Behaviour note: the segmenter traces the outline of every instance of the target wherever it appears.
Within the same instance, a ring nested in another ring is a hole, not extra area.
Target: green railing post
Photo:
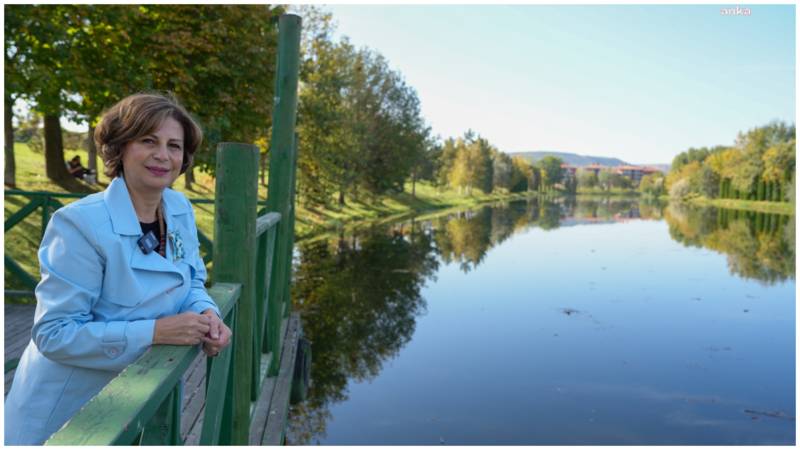
[[[238,305],[233,340],[234,375],[236,379],[233,385],[233,429],[231,433],[231,443],[237,445],[247,445],[249,440],[251,383],[250,372],[254,354],[253,341],[255,306],[256,219],[257,195],[257,176],[259,151],[257,146],[237,143],[220,143],[217,155],[217,175],[215,200],[214,281],[240,283],[243,287]]]
[[[291,231],[287,237],[288,241],[289,255],[289,272],[287,276],[287,288],[283,300],[283,318],[288,318],[291,311],[291,281],[292,253],[294,242],[295,209],[296,179],[296,172],[298,153],[297,154],[298,136],[295,132],[293,141],[292,162],[291,170],[290,193],[290,214],[288,218],[289,225],[288,226]]]
[[[276,93],[273,114],[273,127],[271,139],[270,167],[267,206],[267,210],[280,213],[282,219],[278,225],[276,250],[269,292],[267,339],[273,354],[268,375],[273,376],[277,375],[280,355],[280,332],[283,315],[282,306],[284,296],[287,295],[291,264],[293,233],[290,222],[293,206],[291,197],[294,174],[294,132],[296,120],[301,19],[298,15],[286,14],[279,18],[279,43],[276,79]]]

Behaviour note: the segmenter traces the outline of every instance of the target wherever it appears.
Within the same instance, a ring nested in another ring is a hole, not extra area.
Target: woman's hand
[[[230,344],[230,339],[232,335],[231,331],[217,315],[213,309],[207,309],[201,314],[209,319],[209,331],[202,339],[204,343],[203,350],[207,356],[213,357],[218,355],[221,350]]]
[[[190,312],[186,312],[181,314],[165,317],[156,320],[153,340],[153,344],[182,345],[196,345],[203,341],[204,338],[211,328],[210,324],[211,320],[207,315]]]

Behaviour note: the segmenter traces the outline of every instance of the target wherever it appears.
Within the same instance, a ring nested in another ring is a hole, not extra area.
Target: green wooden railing
[[[270,157],[269,196],[265,214],[257,217],[257,176],[259,152],[257,146],[223,142],[217,150],[217,177],[215,201],[214,281],[208,292],[219,306],[225,322],[233,331],[232,345],[207,362],[205,407],[200,445],[248,445],[252,424],[265,422],[263,437],[258,443],[282,443],[285,429],[275,428],[286,420],[290,389],[274,395],[270,389],[286,375],[289,360],[293,371],[294,359],[285,357],[289,352],[286,333],[291,302],[289,293],[293,239],[296,154],[295,126],[300,28],[300,17],[288,14],[280,17],[278,67],[276,79],[276,96]],[[156,345],[112,381],[47,441],[45,445],[107,445],[154,444],[180,445],[181,378],[199,352],[199,347]],[[270,418],[253,417],[265,395],[270,395]]]

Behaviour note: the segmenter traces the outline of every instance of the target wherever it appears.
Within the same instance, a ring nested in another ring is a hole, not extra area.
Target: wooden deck
[[[181,437],[186,445],[198,445],[202,427],[205,398],[206,359],[202,351],[192,363],[183,378],[184,383],[181,416]],[[5,352],[4,359],[6,367],[9,362],[19,358],[29,342],[35,307],[34,305],[5,305]],[[285,418],[277,420],[266,420],[277,413],[272,403],[279,404],[283,402],[282,398],[273,399],[268,395],[262,397],[260,402],[254,406],[255,419],[252,427],[250,433],[250,445],[257,445],[268,442],[273,445],[281,443],[274,441],[275,436],[282,436],[282,433],[270,432],[277,426],[285,426]],[[284,372],[289,368],[293,368],[297,338],[300,332],[298,316],[293,315],[286,327],[286,344],[281,360],[281,374],[276,378],[269,379],[274,384],[277,380],[280,385],[282,376],[292,378]],[[8,394],[12,383],[15,369],[5,373],[5,386],[4,397]],[[280,397],[288,395],[287,387],[275,390],[274,396]],[[262,420],[257,420],[259,415],[263,415]],[[291,386],[291,380],[289,380],[289,390]]]

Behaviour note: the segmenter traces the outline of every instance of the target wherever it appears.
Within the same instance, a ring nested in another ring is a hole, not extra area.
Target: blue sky
[[[585,154],[617,157],[632,163],[669,163],[674,155],[692,146],[732,144],[737,133],[776,119],[795,122],[795,5],[748,5],[751,16],[722,15],[720,9],[728,5],[630,5],[556,6],[534,5],[416,5],[394,6],[362,5],[330,5],[321,7],[333,14],[340,35],[347,35],[355,45],[371,47],[387,57],[392,68],[401,72],[420,97],[423,115],[436,133],[444,137],[460,135],[471,127],[503,151],[557,150]]]

